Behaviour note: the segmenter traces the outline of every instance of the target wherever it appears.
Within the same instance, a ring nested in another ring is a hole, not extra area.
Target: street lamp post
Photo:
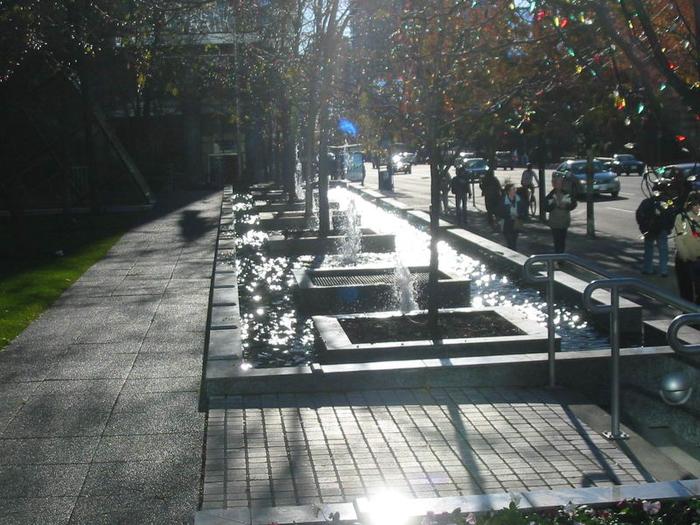
[[[591,148],[588,148],[587,154],[586,177],[586,193],[587,205],[586,209],[587,227],[587,237],[591,238],[595,238],[595,229],[593,191],[594,172],[593,161],[593,153]]]

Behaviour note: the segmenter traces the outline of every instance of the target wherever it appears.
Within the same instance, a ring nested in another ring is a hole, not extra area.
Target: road
[[[637,175],[620,176],[621,190],[617,199],[607,195],[597,196],[594,201],[594,216],[596,233],[640,241],[640,235],[635,218],[636,208],[644,197],[641,190],[641,177]],[[394,188],[397,195],[403,201],[417,208],[427,210],[429,206],[430,182],[430,170],[427,164],[413,165],[412,174],[399,174],[394,176]],[[586,201],[579,201],[579,205],[572,213],[572,228],[586,229]],[[519,184],[522,168],[513,170],[497,170],[496,175],[503,185],[508,182]],[[377,170],[371,168],[371,164],[367,164],[366,186],[377,189]],[[477,209],[484,210],[483,199],[477,186],[475,194]],[[552,170],[546,170],[547,191],[549,191]],[[454,206],[454,200],[451,196],[450,206]]]

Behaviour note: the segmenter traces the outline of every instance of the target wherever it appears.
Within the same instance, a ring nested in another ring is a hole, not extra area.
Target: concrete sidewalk
[[[649,475],[635,465],[613,442],[607,441],[574,414],[580,398],[563,391],[500,387],[496,388],[451,388],[380,390],[332,393],[234,396],[221,401],[210,412],[203,509],[241,508],[340,503],[391,490],[410,498],[426,498],[481,494],[492,492],[555,489],[649,482]]]
[[[189,523],[198,507],[205,419],[198,409],[207,309],[221,194],[187,194],[179,205],[155,211],[151,220],[127,233],[108,253],[0,354],[0,523]]]

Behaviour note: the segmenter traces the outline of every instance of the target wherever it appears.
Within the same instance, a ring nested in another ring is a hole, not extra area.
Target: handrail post
[[[547,306],[548,359],[549,388],[556,388],[556,336],[554,322],[554,291],[555,263],[562,260],[567,260],[576,257],[565,254],[540,254],[530,256],[523,266],[524,274],[527,281],[534,283],[544,283]],[[546,275],[533,273],[533,265],[536,263],[545,263]]]
[[[629,436],[625,433],[620,431],[620,353],[619,330],[619,287],[616,285],[612,285],[610,291],[611,295],[610,322],[611,364],[611,431],[603,434],[609,440],[628,439]]]
[[[556,385],[556,373],[555,366],[556,358],[554,318],[554,260],[547,260],[547,282],[546,289],[547,311],[548,346],[549,387],[553,389]]]

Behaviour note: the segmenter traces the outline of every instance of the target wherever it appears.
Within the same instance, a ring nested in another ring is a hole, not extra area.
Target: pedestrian
[[[565,249],[567,232],[571,222],[570,212],[577,207],[577,201],[571,197],[571,195],[563,189],[563,178],[555,175],[552,179],[552,189],[545,199],[545,211],[549,213],[548,223],[552,233],[554,249],[554,253],[564,253]]]
[[[466,208],[467,206],[467,197],[471,197],[471,193],[466,174],[461,172],[451,179],[451,192],[455,195],[456,219],[457,224],[466,224],[467,220]]]
[[[449,195],[451,183],[449,172],[445,171],[440,179],[440,196],[444,214],[447,215],[449,207],[448,203],[449,201]]]
[[[526,167],[521,176],[521,187],[528,189],[527,201],[529,202],[530,192],[534,192],[534,181],[536,178],[536,174],[533,169],[533,165],[529,162]]]
[[[497,229],[497,226],[495,217],[498,211],[499,206],[503,196],[502,189],[499,181],[495,176],[494,171],[489,170],[480,182],[480,184],[485,201],[488,223],[492,228]]]
[[[700,193],[693,192],[688,195],[684,209],[675,217],[674,229],[676,249],[675,267],[678,287],[680,296],[687,301],[700,304]]]
[[[508,248],[516,251],[517,238],[522,228],[525,212],[521,201],[521,197],[517,194],[515,184],[508,183],[504,189],[504,196],[501,202],[501,207],[500,214],[504,221],[503,226],[503,231]]]
[[[653,275],[654,246],[657,246],[659,254],[659,274],[662,278],[668,275],[668,237],[674,225],[675,209],[668,193],[668,184],[658,184],[653,187],[654,194],[642,201],[636,211],[636,219],[644,240],[644,250],[642,274],[647,275]]]

